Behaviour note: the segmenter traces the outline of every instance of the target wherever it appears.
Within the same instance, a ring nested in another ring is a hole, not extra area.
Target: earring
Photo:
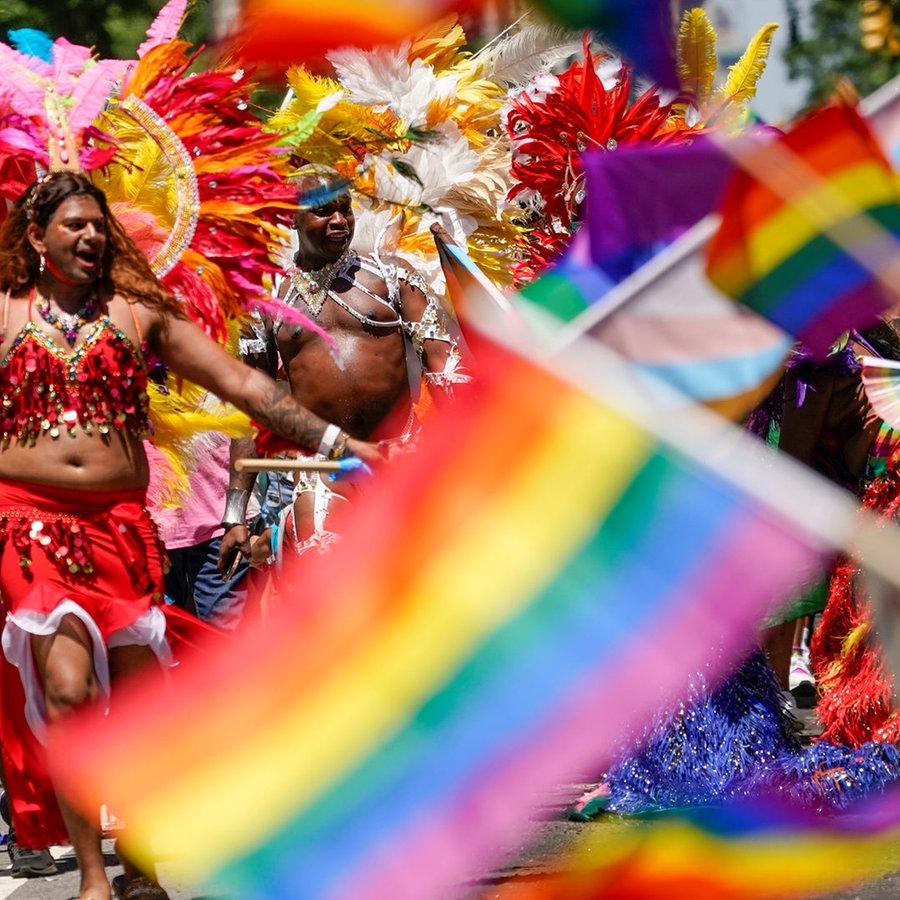
[[[46,265],[46,261],[45,257],[42,252],[39,256],[39,273],[41,274],[45,271]]]

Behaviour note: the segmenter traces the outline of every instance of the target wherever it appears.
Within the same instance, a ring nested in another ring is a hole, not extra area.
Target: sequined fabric
[[[71,574],[92,574],[93,568],[83,530],[76,516],[60,514],[50,514],[35,507],[6,510],[0,516],[0,542],[10,542],[19,557],[19,565],[26,570],[32,566],[32,552],[35,547],[39,548]]]
[[[74,434],[80,427],[85,433],[119,431],[140,439],[149,436],[147,387],[148,373],[142,354],[107,317],[103,315],[83,343],[70,353],[57,345],[32,322],[28,322],[13,342],[0,368],[3,402],[0,442],[5,450],[14,438],[17,443],[33,445],[39,436],[47,432],[54,439],[65,433]]]
[[[94,545],[102,534],[104,548],[125,565],[134,587],[151,592],[155,601],[162,600],[162,594],[147,573],[148,554],[162,565],[166,557],[153,525],[143,506],[143,492],[90,493],[69,491],[17,482],[0,483],[0,547],[9,546],[15,551],[19,566],[26,578],[33,580],[32,567],[37,553],[43,555],[62,577],[89,578],[95,574]],[[26,502],[31,494],[37,502]]]
[[[162,601],[162,578],[166,557],[155,527],[145,508],[145,491],[82,491],[15,481],[0,481],[0,579],[4,600],[13,610],[34,587],[40,587],[41,604],[50,604],[41,612],[49,612],[62,596],[91,598],[87,608],[103,593],[118,628],[127,625],[133,618],[124,599],[133,595],[140,598],[141,607]]]

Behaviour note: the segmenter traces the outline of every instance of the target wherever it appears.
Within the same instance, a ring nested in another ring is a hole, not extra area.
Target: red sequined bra
[[[45,432],[56,439],[64,430],[73,435],[78,427],[89,434],[96,430],[103,434],[115,429],[140,439],[148,437],[150,430],[148,414],[148,371],[144,356],[121,330],[104,314],[94,324],[86,339],[70,353],[62,348],[29,320],[14,340],[6,357],[0,364],[0,390],[3,400],[0,440],[5,450],[13,440],[31,445]]]

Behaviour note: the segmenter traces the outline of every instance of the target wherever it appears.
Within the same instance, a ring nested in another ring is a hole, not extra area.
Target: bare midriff
[[[72,435],[64,433],[55,438],[48,434],[42,436],[31,446],[19,445],[14,442],[0,454],[0,480],[29,482],[55,487],[66,487],[81,491],[115,491],[145,488],[148,482],[149,468],[142,441],[132,436],[118,432],[88,434],[79,431]]]

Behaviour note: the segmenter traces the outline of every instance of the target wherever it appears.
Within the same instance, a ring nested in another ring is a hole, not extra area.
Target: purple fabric
[[[593,260],[600,265],[632,253],[673,239],[699,221],[715,208],[733,165],[726,153],[710,140],[700,137],[690,144],[677,146],[623,145],[614,151],[594,150],[586,152],[582,158],[586,177],[587,215]]]

